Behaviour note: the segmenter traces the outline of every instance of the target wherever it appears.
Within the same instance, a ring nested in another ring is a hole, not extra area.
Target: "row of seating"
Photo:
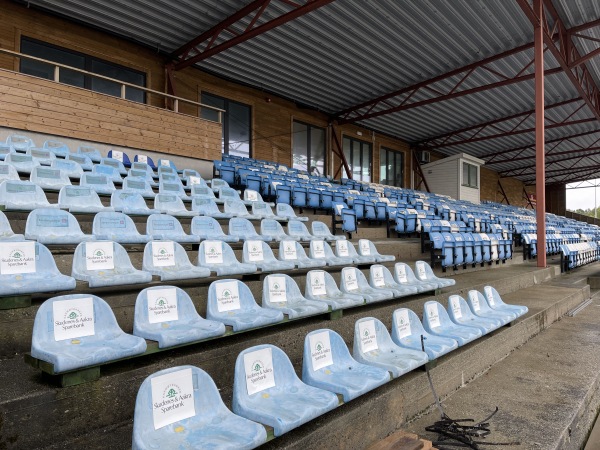
[[[212,379],[201,369],[191,366],[181,366],[163,370],[149,376],[141,385],[136,399],[133,435],[133,449],[142,449],[175,445],[182,447],[254,448],[268,440],[264,424],[273,428],[275,438],[279,436],[414,369],[468,342],[464,336],[485,334],[511,321],[527,312],[527,308],[504,304],[495,290],[487,285],[484,295],[476,291],[469,291],[469,306],[460,296],[450,296],[448,312],[437,302],[426,302],[424,316],[425,329],[415,313],[405,308],[394,310],[391,335],[382,322],[375,318],[367,317],[356,320],[352,355],[340,334],[328,329],[319,329],[308,333],[304,339],[302,377],[298,377],[288,356],[278,347],[266,344],[255,346],[242,351],[237,357],[234,371],[232,412],[226,408]],[[175,412],[169,405],[178,404]],[[475,313],[469,308],[475,304]]]
[[[560,246],[561,254],[561,272],[566,272],[578,267],[600,260],[600,248],[596,242],[586,242],[584,243],[578,243],[564,244]]]

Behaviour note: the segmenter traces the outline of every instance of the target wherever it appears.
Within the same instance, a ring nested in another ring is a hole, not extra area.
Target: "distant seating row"
[[[583,243],[565,244],[560,246],[561,254],[561,272],[566,272],[575,268],[600,260],[600,248],[596,242],[587,242]]]

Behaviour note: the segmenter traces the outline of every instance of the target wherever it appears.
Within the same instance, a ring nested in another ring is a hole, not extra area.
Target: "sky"
[[[585,209],[594,209],[595,195],[594,191],[596,188],[596,206],[600,206],[600,187],[584,187],[586,188],[570,189],[566,189],[566,205],[568,210]],[[594,184],[598,184],[600,180],[596,179],[597,180],[589,180]],[[581,183],[575,183],[567,186],[575,186]]]

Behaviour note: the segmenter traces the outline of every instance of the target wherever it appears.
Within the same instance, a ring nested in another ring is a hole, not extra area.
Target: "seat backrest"
[[[172,216],[167,214],[152,214],[148,216],[146,227],[146,233],[149,235],[157,235],[166,233],[184,235],[185,233],[179,220]]]
[[[61,208],[82,207],[101,207],[103,206],[97,193],[88,187],[84,186],[66,186],[61,189],[59,195],[58,202]]]
[[[211,217],[207,216],[197,216],[192,219],[191,226],[191,234],[201,236],[206,239],[207,238],[216,237],[220,237],[224,235],[222,228],[218,222],[218,221]]]
[[[393,341],[397,342],[402,339],[411,335],[420,336],[426,333],[420,320],[416,313],[407,308],[400,308],[393,311],[392,322],[392,335]]]
[[[65,144],[59,141],[51,140],[46,140],[43,145],[43,148],[51,151],[57,155],[62,157],[66,157],[70,151],[69,147]]]
[[[192,211],[199,213],[201,215],[211,216],[217,214],[221,214],[221,212],[213,199],[202,197],[194,196],[192,199]]]
[[[291,261],[295,261],[301,259],[307,259],[306,254],[302,246],[298,242],[291,240],[284,240],[286,239],[280,241],[279,251],[278,255],[280,260]]]
[[[356,355],[365,355],[371,352],[379,350],[384,350],[394,346],[389,333],[384,324],[379,320],[373,317],[366,317],[356,321],[355,324],[354,331],[353,354]]]
[[[225,187],[220,187],[218,190],[218,195],[219,199],[224,200],[241,200],[239,196],[239,194],[235,189],[228,187],[223,186]]]
[[[213,191],[205,185],[199,184],[194,184],[193,186],[192,184],[190,195],[195,196],[197,196],[205,198],[216,199],[216,198]]]
[[[246,263],[250,263],[271,262],[276,261],[273,252],[268,244],[263,241],[250,240],[246,240],[243,245],[242,257],[242,261]]]
[[[262,219],[261,224],[261,235],[273,237],[279,239],[287,237],[280,223],[273,219]]]
[[[121,190],[117,190],[112,193],[111,198],[111,207],[118,210],[120,209],[143,210],[147,210],[148,208],[144,199],[141,194],[135,193],[128,193]]]
[[[198,254],[198,264],[201,266],[215,266],[213,265],[227,266],[233,264],[240,264],[230,246],[225,242],[218,240],[205,240],[200,243]]]
[[[56,159],[56,155],[51,151],[46,149],[31,148],[28,149],[26,154],[30,156],[35,160],[39,161],[40,164],[50,164]]]
[[[255,229],[251,222],[247,219],[238,217],[230,218],[229,225],[229,234],[232,235],[253,236],[257,236],[258,234]]]
[[[159,192],[161,193],[182,196],[188,196],[185,192],[184,188],[180,180],[176,181],[168,181],[161,180],[159,183]]]
[[[229,187],[229,184],[224,180],[216,178],[215,178],[212,180],[211,187],[214,192],[219,192],[219,189],[222,187]]]
[[[35,147],[35,145],[32,139],[26,136],[17,134],[10,134],[6,140],[6,144],[14,148],[15,150],[26,151],[30,148]]]
[[[245,216],[249,215],[246,205],[240,200],[232,199],[227,199],[224,203],[224,212],[227,213],[234,214],[240,216]]]
[[[427,262],[423,261],[417,261],[415,264],[415,275],[418,280],[423,281],[431,280],[437,278],[433,272],[432,268]]]
[[[95,164],[92,169],[92,173],[97,174],[101,174],[107,176],[110,180],[114,181],[121,182],[122,180],[119,170],[114,167],[106,165],[100,164]]]
[[[364,275],[361,271],[354,267],[346,267],[342,269],[341,276],[341,285],[344,287],[345,291],[357,291],[369,287],[368,283]]]
[[[50,166],[54,169],[58,169],[65,173],[69,177],[80,178],[83,173],[83,169],[77,162],[68,160],[60,159],[55,159]]]
[[[5,239],[13,238],[15,235],[12,229],[9,221],[6,215],[1,211],[0,212],[0,240],[1,242],[4,238]],[[22,234],[21,236],[21,240],[23,238]]]
[[[228,311],[240,310],[241,311],[251,311],[255,310],[259,307],[256,302],[250,288],[245,284],[239,280],[229,279],[213,281],[208,289],[207,311],[207,315],[215,317]]]
[[[245,191],[244,189],[243,200],[246,201],[256,202],[258,201],[262,203],[263,199],[259,192],[256,191],[251,189],[246,189]]]
[[[190,265],[190,261],[184,248],[179,243],[169,240],[161,240],[148,242],[145,247],[143,257],[143,266],[144,270],[153,271],[165,267],[176,267],[188,266]]]
[[[71,185],[71,182],[69,178],[64,172],[59,169],[54,169],[46,167],[38,166],[33,168],[30,177],[30,181],[37,184],[47,187],[61,187],[67,185]]]
[[[263,216],[274,216],[274,214],[271,208],[266,202],[260,201],[254,201],[252,204],[252,214]]]
[[[263,283],[262,306],[267,307],[272,304],[276,304],[280,305],[287,302],[293,298],[297,299],[304,298],[296,282],[290,276],[283,274],[272,274],[265,277]]]
[[[425,328],[434,329],[447,326],[452,324],[449,316],[446,310],[439,302],[435,301],[429,301],[424,304],[423,321]]]
[[[312,230],[312,234],[315,236],[325,237],[329,237],[333,236],[329,229],[329,228],[325,223],[318,221],[313,221],[311,225]]]
[[[112,241],[94,241],[92,242],[84,242],[78,245],[74,252],[73,261],[73,273],[77,273],[81,274],[118,269],[134,269],[127,252],[120,244]]]
[[[300,221],[296,220],[290,220],[287,225],[288,233],[291,236],[310,236],[310,234],[305,224]]]
[[[378,288],[395,283],[394,279],[388,268],[380,264],[375,264],[370,266],[370,271],[369,275],[370,279],[370,285]]]
[[[307,273],[306,280],[305,293],[307,297],[326,297],[330,295],[339,295],[341,292],[332,276],[327,272],[323,270],[312,270]]]
[[[79,146],[77,152],[77,153],[85,155],[89,157],[92,161],[96,161],[99,162],[102,158],[101,154],[99,150],[91,146]]]
[[[330,258],[334,256],[330,246],[325,241],[321,240],[311,240],[310,244],[309,251],[310,258],[317,259],[325,259]]]
[[[10,203],[24,205],[39,203],[47,203],[47,199],[45,194],[41,188],[35,184],[28,181],[10,180],[4,181],[0,184],[0,204],[5,204],[6,200],[10,200]]]
[[[279,203],[276,206],[276,215],[282,217],[295,218],[297,217],[293,209],[289,204]]]
[[[20,170],[31,170],[35,167],[40,165],[40,162],[34,158],[30,155],[26,155],[18,153],[8,153],[4,159],[5,163],[13,165]]]
[[[147,178],[128,176],[124,178],[122,190],[125,192],[130,192],[144,194],[150,194],[155,195],[151,187]]]
[[[136,170],[145,171],[148,175],[152,176],[154,173],[154,171],[151,166],[144,162],[133,162],[131,166],[132,169]]]
[[[176,195],[168,194],[157,194],[154,199],[154,207],[157,209],[167,211],[182,211],[187,210],[181,198]]]
[[[360,239],[358,245],[358,254],[362,256],[369,256],[378,255],[378,253],[374,245],[370,240],[366,239]]]
[[[57,236],[57,235],[74,234],[84,235],[83,234],[77,220],[73,215],[66,211],[53,208],[39,208],[30,212],[26,221],[25,234],[26,239],[31,239],[36,240],[42,237],[50,235]]]
[[[353,243],[347,240],[336,240],[335,243],[335,252],[336,256],[341,257],[354,257],[358,256],[358,255],[354,247]]]
[[[117,212],[99,212],[94,216],[92,234],[97,235],[115,234],[124,235],[140,235],[135,224],[129,216],[123,213]]]
[[[111,158],[120,162],[126,167],[127,167],[131,166],[131,162],[129,156],[125,153],[121,151],[111,149],[107,154],[108,158]]]
[[[176,166],[171,160],[167,159],[159,159],[157,163],[157,165],[159,169],[162,167],[167,167],[177,171],[177,167]]]
[[[151,169],[155,170],[156,166],[153,160],[150,156],[140,154],[136,154],[134,158],[134,162],[138,162],[147,164]]]
[[[311,372],[334,365],[346,367],[350,367],[356,363],[352,357],[342,337],[337,333],[329,329],[318,329],[307,334],[304,341],[303,362],[303,373],[307,371]]]
[[[113,167],[117,170],[118,170],[121,175],[125,175],[127,174],[127,170],[124,165],[122,161],[109,157],[105,158],[102,158],[100,164],[109,166]]]
[[[20,180],[20,177],[15,167],[7,163],[1,162],[0,163],[0,182],[7,180]]]
[[[86,155],[69,153],[66,157],[66,161],[67,160],[73,161],[77,163],[81,166],[83,170],[91,171],[94,165],[91,159]]]
[[[409,265],[405,263],[400,262],[395,264],[394,269],[394,279],[397,283],[402,284],[412,284],[419,283],[412,269]]]

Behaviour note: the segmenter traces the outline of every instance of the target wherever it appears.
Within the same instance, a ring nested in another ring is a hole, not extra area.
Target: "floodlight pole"
[[[534,0],[534,14],[540,19],[534,24],[535,88],[535,112],[536,146],[536,208],[537,230],[537,267],[546,267],[546,246],[545,201],[545,129],[544,106],[544,32],[543,28],[544,18],[544,13],[542,0]]]

